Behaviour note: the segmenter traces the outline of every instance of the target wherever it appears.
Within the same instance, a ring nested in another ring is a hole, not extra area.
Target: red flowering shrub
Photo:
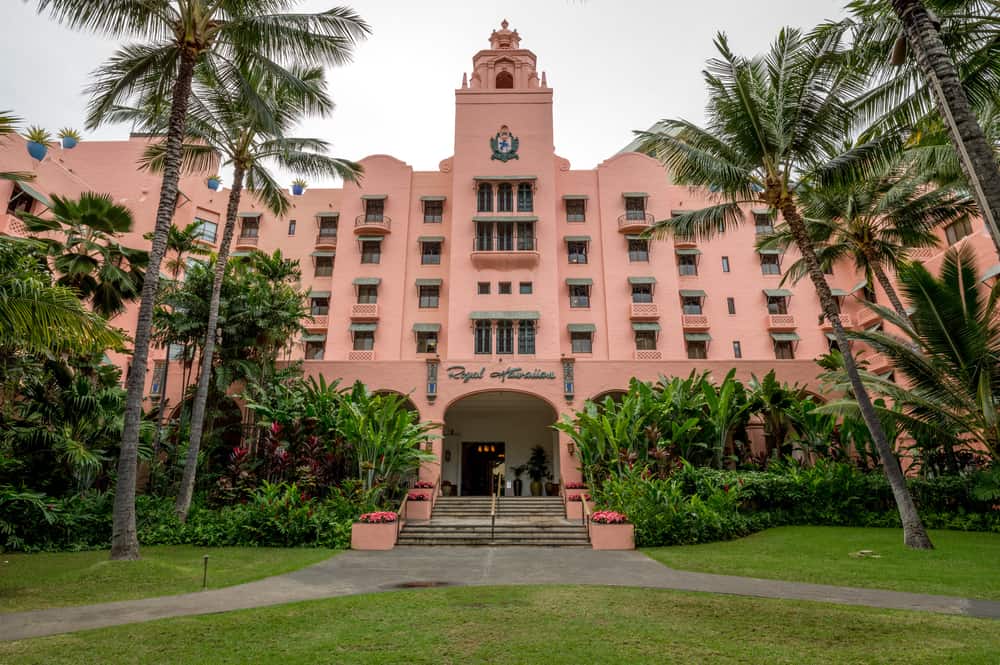
[[[407,496],[409,501],[427,501],[431,498],[427,494],[420,492],[410,492]]]
[[[587,485],[582,482],[567,482],[565,486],[566,489],[586,489]]]
[[[376,524],[383,523],[389,523],[396,522],[398,517],[397,513],[389,511],[381,511],[362,514],[358,519],[359,522]]]
[[[624,514],[614,511],[597,511],[592,515],[591,519],[594,523],[603,524],[622,524],[627,522],[627,518]]]
[[[581,502],[585,500],[590,502],[591,496],[587,493],[571,495],[570,494],[567,498],[568,501],[573,502]]]
[[[414,483],[414,488],[423,489],[434,489],[434,483],[427,481],[418,481]]]

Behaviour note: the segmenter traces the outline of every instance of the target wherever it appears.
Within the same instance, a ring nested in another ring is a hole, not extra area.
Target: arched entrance
[[[516,475],[513,469],[526,465],[533,449],[540,446],[545,453],[548,475],[557,483],[559,476],[559,453],[557,433],[551,427],[558,417],[555,410],[547,400],[525,393],[503,390],[476,393],[460,398],[449,405],[445,412],[442,463],[442,482],[452,483],[459,495],[484,495],[489,493],[489,478],[495,465],[501,463],[505,465],[504,495],[514,496]],[[530,478],[526,469],[520,476],[522,482],[521,495],[530,495]],[[542,477],[543,486],[547,479]]]

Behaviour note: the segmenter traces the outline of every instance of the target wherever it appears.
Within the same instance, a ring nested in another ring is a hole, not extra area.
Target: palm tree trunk
[[[841,321],[838,308],[815,253],[804,222],[792,200],[786,198],[780,206],[780,210],[791,231],[808,269],[809,275],[815,286],[824,313],[834,330],[838,344],[842,351],[848,377],[862,416],[872,436],[897,505],[904,533],[904,542],[907,546],[918,549],[934,549],[907,487],[899,462],[889,444],[881,423],[878,419],[870,397],[862,382]]]
[[[150,342],[153,311],[158,288],[161,263],[166,252],[166,241],[174,214],[181,166],[181,150],[186,127],[187,112],[197,54],[190,48],[182,52],[176,79],[173,85],[171,107],[165,147],[163,176],[151,249],[143,285],[134,341],[132,360],[127,380],[127,391],[114,501],[111,560],[133,560],[139,558],[139,546],[137,538],[135,502],[137,467],[137,451]]]
[[[868,261],[877,280],[885,292],[893,308],[898,315],[905,320],[909,320],[909,316],[892,282],[889,278],[884,269],[873,257],[868,257]]]
[[[906,39],[935,98],[940,115],[944,121],[982,217],[1000,255],[1000,174],[995,157],[970,106],[953,61],[944,46],[939,33],[921,0],[891,0],[892,7],[902,22]]]
[[[192,409],[189,443],[186,460],[175,507],[176,514],[182,522],[186,520],[193,494],[197,469],[199,451],[203,434],[205,414],[213,363],[213,358],[222,287],[231,244],[237,217],[244,177],[244,170],[238,162],[235,168],[232,187],[229,197],[224,230],[216,263],[208,316],[207,331],[199,372],[199,379]]]

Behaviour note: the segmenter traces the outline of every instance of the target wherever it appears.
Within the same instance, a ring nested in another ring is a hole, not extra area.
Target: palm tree
[[[200,222],[191,222],[182,229],[172,224],[169,230],[165,250],[173,256],[165,256],[165,268],[175,282],[179,280],[181,273],[186,269],[189,256],[206,256],[211,253],[200,240]],[[143,236],[152,241],[152,234],[147,233]]]
[[[254,88],[253,96],[264,103],[258,107],[240,89],[230,90],[207,69],[197,70],[192,93],[187,130],[190,141],[184,145],[184,158],[192,168],[206,168],[213,164],[217,154],[222,156],[223,166],[233,166],[233,179],[228,202],[224,229],[215,266],[215,276],[208,316],[208,334],[204,344],[197,391],[193,402],[188,455],[175,509],[182,521],[186,518],[193,492],[213,359],[221,289],[244,188],[276,216],[283,216],[291,205],[268,167],[274,165],[308,177],[336,177],[355,182],[362,171],[359,164],[325,155],[330,144],[318,138],[292,138],[285,136],[308,114],[327,115],[334,105],[327,93],[323,68],[293,69],[298,85],[292,87],[284,80],[276,80],[259,70],[243,72],[243,78]],[[152,128],[162,127],[163,117],[148,117],[148,108],[118,110],[115,115],[123,120],[144,121]],[[153,145],[146,151],[145,163],[155,169],[162,167],[163,145]]]
[[[112,318],[123,311],[127,302],[137,299],[141,291],[149,256],[146,251],[122,246],[115,237],[132,230],[133,218],[130,209],[114,203],[110,195],[84,192],[77,201],[52,194],[51,217],[43,218],[27,213],[18,215],[31,233],[60,232],[65,240],[50,238],[43,239],[58,276],[57,284],[71,288],[88,301],[94,310],[106,318]]]
[[[923,179],[888,176],[877,178],[865,178],[839,186],[802,187],[798,195],[809,235],[816,248],[817,258],[826,270],[844,260],[852,260],[856,270],[864,275],[868,284],[878,280],[896,312],[905,317],[905,309],[888,274],[910,259],[911,249],[936,247],[939,243],[933,229],[976,213],[971,199],[943,188],[928,188]],[[757,247],[789,247],[796,242],[787,223],[775,228],[775,233],[761,238]],[[800,258],[789,267],[784,279],[797,281],[808,274],[807,262]]]
[[[710,188],[719,202],[701,210],[687,212],[656,223],[654,233],[706,237],[740,225],[745,218],[741,205],[765,205],[783,217],[807,266],[824,311],[843,350],[849,348],[837,305],[822,270],[800,208],[798,193],[800,187],[842,183],[861,174],[879,172],[901,147],[897,136],[889,133],[872,137],[837,154],[836,146],[844,145],[843,131],[853,120],[849,101],[861,91],[862,79],[858,72],[842,65],[843,48],[838,37],[806,39],[795,29],[783,29],[766,55],[747,59],[733,54],[724,35],[716,37],[720,57],[709,62],[705,77],[709,92],[707,129],[683,120],[663,120],[653,132],[640,132],[642,148],[664,162],[676,183]],[[901,516],[905,544],[919,548],[932,547],[896,459],[862,382],[851,352],[844,354],[848,371],[861,411],[878,449]]]
[[[11,111],[0,111],[0,139],[8,135],[17,133],[17,125],[21,119],[13,115]],[[0,180],[10,180],[17,181],[30,180],[34,179],[34,174],[26,172],[0,172]]]
[[[793,415],[799,405],[808,400],[805,388],[798,385],[790,386],[778,381],[774,370],[770,370],[761,380],[752,375],[748,385],[752,404],[751,410],[760,416],[763,422],[765,434],[770,436],[768,455],[775,449],[781,455],[786,439],[792,431],[799,427]]]
[[[294,87],[299,85],[284,65],[295,63],[310,65],[339,64],[349,59],[353,45],[369,33],[369,26],[349,8],[337,8],[314,14],[286,13],[298,0],[117,0],[109,3],[90,0],[38,0],[38,9],[73,27],[93,30],[116,39],[149,40],[144,43],[134,41],[120,48],[95,74],[87,126],[92,129],[105,122],[115,107],[130,100],[169,99],[169,119],[164,139],[163,174],[149,264],[136,325],[133,358],[127,382],[125,416],[115,498],[111,559],[134,559],[139,558],[135,524],[135,485],[138,441],[153,312],[168,232],[175,210],[193,73],[199,64],[213,71],[228,85],[239,86],[243,64],[254,63]]]
[[[996,418],[1000,396],[1000,280],[985,292],[980,283],[973,250],[966,246],[946,252],[939,277],[934,277],[920,264],[908,264],[899,271],[900,286],[912,309],[909,325],[896,313],[874,304],[867,306],[901,328],[903,336],[899,337],[878,331],[860,331],[852,334],[888,357],[894,368],[905,379],[899,384],[873,374],[866,374],[865,383],[903,407],[903,413],[888,414],[916,433],[950,437],[961,431],[965,443],[989,452],[995,463],[1000,457],[1000,419]]]

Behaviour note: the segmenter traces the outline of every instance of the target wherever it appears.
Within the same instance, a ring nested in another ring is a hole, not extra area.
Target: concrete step
[[[586,539],[578,542],[560,541],[527,541],[502,539],[490,540],[489,538],[448,540],[433,538],[405,540],[401,537],[399,541],[398,546],[488,546],[560,547],[587,548],[592,547]]]

